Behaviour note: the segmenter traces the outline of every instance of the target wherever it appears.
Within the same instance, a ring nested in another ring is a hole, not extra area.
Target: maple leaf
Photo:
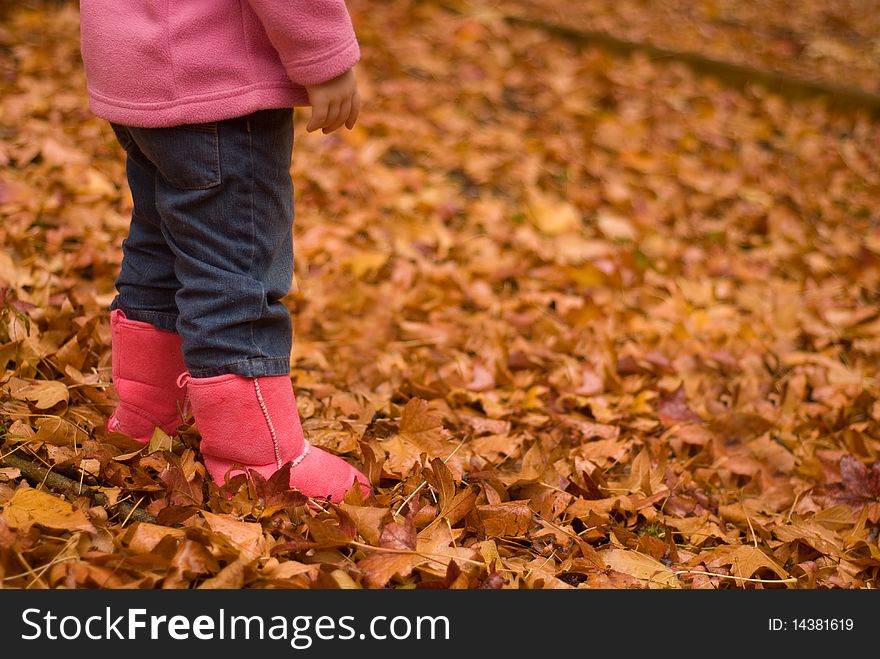
[[[428,401],[412,397],[403,408],[397,435],[382,441],[381,445],[388,456],[387,464],[393,472],[401,475],[413,465],[419,463],[421,454],[426,454],[428,458],[439,457],[444,453],[444,435],[442,417],[429,411]]]
[[[201,478],[188,479],[181,465],[169,462],[159,475],[160,480],[166,486],[168,502],[173,505],[197,505],[202,503],[202,485]]]
[[[403,410],[398,431],[399,437],[432,456],[436,455],[442,450],[443,430],[441,416],[429,411],[428,401],[418,398],[413,398],[408,401]]]
[[[275,511],[299,507],[307,504],[308,498],[300,492],[290,487],[290,463],[288,462],[266,479],[255,470],[248,470],[248,476],[253,484],[257,499],[261,506],[263,516],[270,517]]]
[[[778,579],[789,579],[790,575],[760,548],[753,545],[739,545],[737,546],[724,546],[715,550],[714,555],[707,563],[710,567],[720,565],[731,565],[733,575],[749,579],[753,577],[762,570],[769,570],[777,575]]]

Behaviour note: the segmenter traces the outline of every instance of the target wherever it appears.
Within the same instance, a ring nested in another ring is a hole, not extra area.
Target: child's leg
[[[129,234],[123,243],[123,261],[116,283],[118,294],[110,308],[122,310],[129,319],[150,324],[162,330],[176,332],[177,314],[175,295],[180,286],[175,273],[175,258],[166,241],[159,212],[156,203],[157,170],[155,166],[135,144],[127,127],[113,126],[114,130],[120,143],[126,151],[126,173],[133,200],[133,209]]]
[[[181,333],[186,364],[194,378],[233,373],[245,376],[290,375],[291,318],[280,298],[288,293],[293,274],[292,233],[293,212],[290,162],[293,139],[291,109],[258,112],[248,117],[200,125],[153,129],[128,128],[137,146],[157,168],[156,200],[163,236],[174,255],[175,274],[180,284],[175,300],[179,312],[176,328]]]
[[[288,292],[293,276],[293,191],[290,170],[293,141],[292,110],[264,110],[248,116],[209,124],[161,129],[128,129],[139,148],[157,166],[156,203],[164,236],[175,257],[175,271],[180,287],[175,297],[179,312],[177,327],[182,337],[185,362],[191,375],[186,386],[201,439],[200,448],[210,475],[221,483],[229,472],[250,468],[266,476],[291,463],[291,484],[310,496],[340,499],[356,480],[366,484],[366,478],[341,459],[309,445],[303,435],[290,380],[291,320],[282,298]]]
[[[124,433],[142,442],[148,442],[157,426],[169,434],[180,424],[183,416],[184,392],[175,384],[185,369],[182,356],[180,336],[176,332],[177,309],[174,297],[179,285],[174,270],[174,257],[165,240],[155,200],[156,168],[135,145],[126,128],[114,125],[114,130],[127,155],[126,170],[134,204],[129,234],[123,244],[123,260],[116,286],[119,293],[111,307],[112,376],[120,402],[107,423],[108,430]]]

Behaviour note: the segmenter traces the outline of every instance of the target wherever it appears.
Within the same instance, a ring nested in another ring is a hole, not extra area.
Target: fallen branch
[[[82,487],[80,483],[43,467],[24,457],[13,452],[5,455],[0,455],[0,464],[19,469],[22,475],[34,486],[42,486],[70,497],[86,496],[96,504],[107,508],[110,513],[122,515],[126,519],[151,523],[156,523],[156,519],[148,513],[134,505],[123,501],[111,506],[106,495],[89,487]]]

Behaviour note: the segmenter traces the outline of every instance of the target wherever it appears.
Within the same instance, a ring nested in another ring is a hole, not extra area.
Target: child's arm
[[[291,80],[307,88],[312,106],[312,114],[308,126],[309,131],[320,129],[327,133],[344,124],[351,129],[357,117],[359,104],[355,77],[352,68],[360,57],[360,50],[348,11],[343,0],[248,0],[264,27],[273,45],[278,52]]]

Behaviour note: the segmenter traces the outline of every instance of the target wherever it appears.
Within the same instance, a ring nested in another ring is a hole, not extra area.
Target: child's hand
[[[350,69],[341,75],[328,81],[306,87],[312,107],[310,119],[307,126],[308,133],[321,128],[325,135],[334,131],[344,124],[348,129],[352,129],[357,119],[360,107],[360,103],[354,69]]]

